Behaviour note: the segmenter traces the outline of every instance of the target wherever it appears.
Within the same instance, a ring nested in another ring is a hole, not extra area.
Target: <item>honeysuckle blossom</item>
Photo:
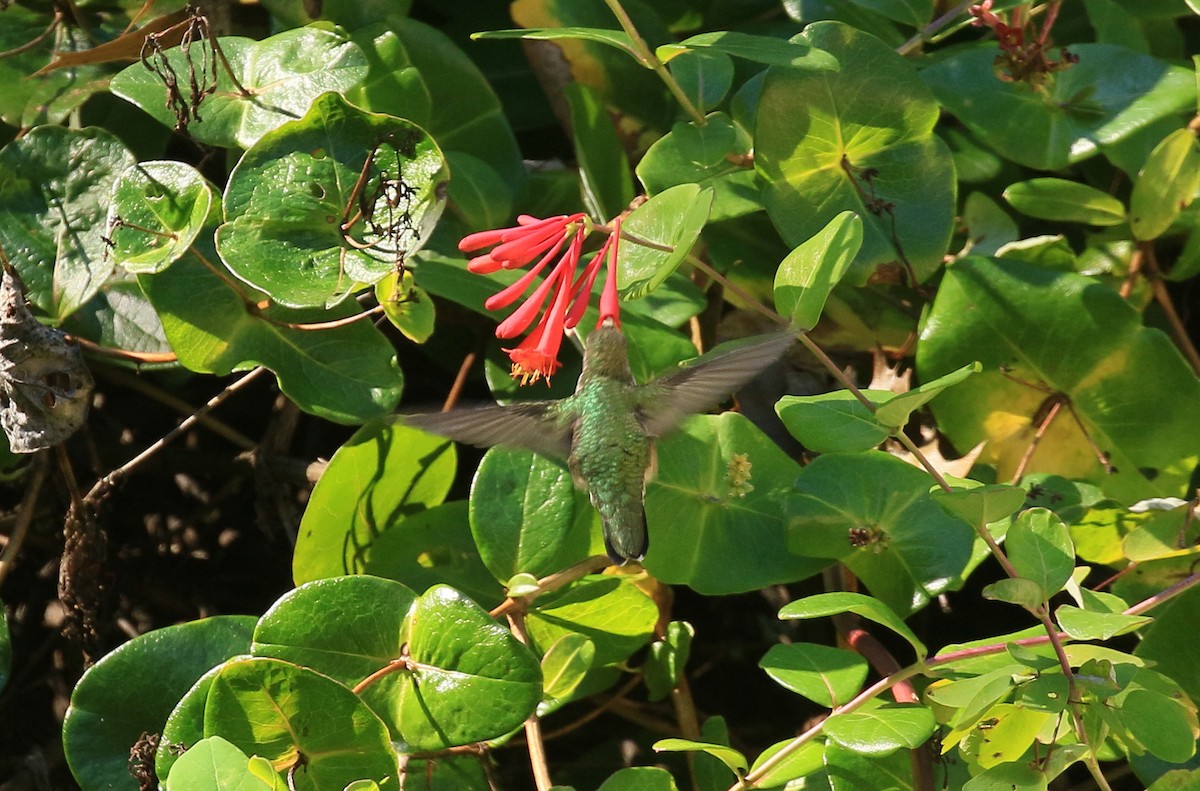
[[[576,327],[587,307],[592,288],[607,260],[608,266],[600,301],[600,321],[611,318],[619,324],[619,298],[616,285],[616,265],[621,221],[614,221],[612,231],[597,254],[579,271],[583,242],[592,228],[582,213],[541,219],[525,215],[518,216],[518,226],[469,234],[460,241],[459,250],[471,253],[491,246],[490,251],[471,259],[467,266],[469,271],[485,275],[502,269],[518,269],[538,259],[523,276],[485,301],[487,310],[501,310],[521,299],[549,263],[557,256],[555,264],[525,301],[496,327],[496,337],[503,339],[515,338],[527,330],[540,313],[541,317],[528,336],[514,348],[504,349],[512,361],[512,376],[521,380],[522,385],[544,378],[548,381],[561,364],[557,359],[565,330]]]

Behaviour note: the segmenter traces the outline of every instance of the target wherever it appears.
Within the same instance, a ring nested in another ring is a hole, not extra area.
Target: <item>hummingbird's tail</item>
[[[629,561],[642,561],[648,548],[648,535],[643,518],[636,530],[610,530],[606,525],[603,531],[605,545],[608,556],[614,565],[624,565]]]

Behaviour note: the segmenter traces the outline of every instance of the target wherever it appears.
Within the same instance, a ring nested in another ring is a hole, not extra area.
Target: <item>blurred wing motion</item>
[[[647,385],[648,397],[643,400],[641,410],[647,434],[653,437],[660,437],[672,430],[688,415],[706,411],[721,402],[767,367],[779,359],[796,339],[791,330],[757,337],[749,342],[724,351],[718,349],[694,360],[681,370],[663,376]]]
[[[403,418],[407,424],[421,430],[480,447],[502,445],[528,449],[551,458],[565,461],[570,453],[571,429],[569,423],[562,426],[557,418],[556,401],[539,401],[505,406],[497,405],[463,409],[442,413],[408,415]]]

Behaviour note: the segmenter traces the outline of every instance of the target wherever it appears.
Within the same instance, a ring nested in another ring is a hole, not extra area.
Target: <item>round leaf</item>
[[[250,148],[267,132],[305,113],[315,98],[324,92],[350,89],[367,74],[367,62],[361,50],[342,36],[316,26],[285,31],[260,41],[239,37],[222,37],[217,41],[235,77],[247,93],[242,94],[222,65],[217,67],[215,83],[200,62],[215,57],[207,40],[193,43],[188,51],[178,46],[164,53],[165,64],[176,74],[195,73],[197,80],[216,89],[199,103],[190,122],[175,113],[179,103],[168,101],[162,79],[139,61],[113,77],[110,89],[168,126],[186,125],[188,134],[200,142],[215,146]]]
[[[1133,689],[1123,700],[1119,709],[1119,720],[1150,753],[1168,763],[1181,763],[1190,759],[1196,754],[1196,740],[1194,735],[1195,715],[1190,716],[1182,704],[1167,696],[1147,689]]]
[[[727,413],[717,416],[701,416],[688,419],[680,430],[657,444],[659,474],[647,485],[645,506],[650,545],[644,564],[655,577],[669,584],[687,584],[701,593],[718,594],[753,590],[766,585],[802,579],[820,571],[828,562],[794,555],[788,548],[784,506],[800,467],[741,414]]]
[[[444,207],[448,168],[438,147],[425,131],[406,120],[362,111],[337,94],[328,93],[318,97],[306,115],[266,134],[245,154],[231,173],[224,197],[225,223],[217,231],[217,249],[222,259],[237,276],[263,290],[281,304],[294,307],[321,306],[339,301],[359,283],[374,283],[390,273],[426,242]]]
[[[784,240],[795,247],[816,234],[842,211],[855,211],[864,222],[862,245],[848,276],[854,283],[864,283],[878,265],[898,261],[897,243],[920,281],[940,267],[952,231],[955,206],[954,166],[948,148],[932,134],[940,109],[911,64],[878,39],[839,22],[822,21],[810,24],[802,35],[808,43],[835,56],[842,66],[838,72],[812,72],[774,66],[768,71],[758,106],[755,150],[757,171],[767,182],[764,193],[766,207]]]
[[[280,772],[298,768],[291,775],[296,789],[311,791],[344,786],[363,777],[380,783],[395,782],[399,770],[385,724],[352,691],[324,675],[280,660],[264,658],[230,660],[213,678],[204,713],[204,736],[222,736],[246,753],[266,757]]]
[[[930,496],[931,479],[925,472],[888,454],[873,451],[861,454],[826,454],[815,459],[795,477],[795,495],[788,502],[789,548],[808,557],[843,561],[870,589],[873,595],[902,615],[908,615],[932,597],[952,587],[969,566],[977,534],[961,520],[947,515]]]
[[[455,476],[456,456],[451,442],[408,427],[399,418],[387,418],[364,426],[334,454],[314,489],[302,519],[293,558],[293,576],[297,583],[364,571],[367,554],[373,540],[406,517],[443,501]]]
[[[136,791],[138,784],[128,772],[130,749],[145,733],[160,733],[175,704],[207,670],[248,649],[254,618],[247,616],[218,616],[152,631],[127,642],[90,668],[77,683],[63,725],[64,753],[76,779],[84,791],[95,789],[126,789]]]
[[[1054,272],[1008,259],[967,258],[947,269],[917,346],[917,366],[922,378],[938,377],[974,360],[982,361],[983,371],[944,393],[930,405],[941,430],[961,449],[989,440],[979,461],[997,465],[996,479],[1008,480],[1027,451],[1036,429],[1034,418],[1044,413],[1055,397],[1067,396],[1071,409],[1061,409],[1026,465],[1026,472],[1044,472],[1096,480],[1110,496],[1130,502],[1159,495],[1175,495],[1185,490],[1200,448],[1200,383],[1165,334],[1142,326],[1140,315],[1114,291],[1094,280],[1071,273]],[[1106,474],[1092,446],[1105,453],[1112,470]]]
[[[572,633],[564,635],[550,646],[543,657],[541,664],[544,681],[544,696],[560,700],[566,699],[583,680],[587,672],[592,666],[595,655],[595,645],[584,635]]]
[[[416,599],[412,591],[399,583],[370,576],[351,576],[315,581],[302,585],[281,598],[263,615],[255,629],[252,650],[253,655],[280,659],[315,670],[351,688],[401,655],[406,638],[405,620]],[[398,673],[381,678],[363,691],[361,697],[398,736]]]
[[[114,183],[107,224],[112,258],[129,272],[150,273],[162,270],[185,253],[205,225],[214,201],[213,189],[198,171],[185,163],[170,161],[141,162],[126,170]]]
[[[796,247],[780,265],[775,277],[774,290],[776,308],[781,315],[789,317],[793,325],[804,331],[815,327],[829,295],[858,253],[862,245],[863,235],[863,220],[855,213],[847,211],[837,215],[815,236]]]
[[[108,207],[113,184],[136,160],[116,137],[97,126],[75,131],[58,126],[42,126],[0,149],[0,247],[5,251],[26,289],[26,298],[41,311],[57,320],[66,317],[88,301],[102,286],[116,266],[104,240]]]
[[[571,473],[560,464],[528,451],[499,447],[489,450],[480,464],[472,485],[470,515],[472,533],[484,563],[498,580],[506,580],[520,571],[541,577],[585,558],[590,545],[591,507],[586,498],[577,497]]]
[[[219,736],[212,736],[201,740],[189,748],[174,765],[166,779],[165,786],[166,791],[272,791],[278,787],[287,788],[269,765],[266,766],[274,780],[265,780],[253,773],[250,768],[250,759],[233,744]]]
[[[473,602],[448,586],[435,586],[419,598],[408,619],[409,655],[414,665],[411,671],[401,674],[399,710],[400,728],[407,750],[419,751],[441,749],[496,738],[519,726],[535,709],[542,696],[542,677],[538,661],[528,649]]]
[[[1075,552],[1067,527],[1053,512],[1042,508],[1034,508],[1023,512],[1008,530],[1005,545],[1008,557],[1019,576],[1033,582],[1039,587],[1043,599],[1047,599],[1062,588],[1070,577],[1074,567]]]

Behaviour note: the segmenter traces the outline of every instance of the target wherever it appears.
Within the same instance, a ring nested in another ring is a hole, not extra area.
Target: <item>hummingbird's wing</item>
[[[497,405],[455,410],[448,412],[404,416],[404,421],[409,425],[424,431],[480,447],[502,445],[527,449],[551,458],[565,461],[570,453],[571,427],[569,421],[559,421],[556,401],[537,401],[503,406]]]
[[[795,340],[794,332],[789,330],[761,336],[726,350],[717,349],[696,359],[679,370],[663,376],[648,384],[641,408],[643,423],[649,436],[658,437],[670,431],[688,415],[708,410],[722,401],[780,357]]]

